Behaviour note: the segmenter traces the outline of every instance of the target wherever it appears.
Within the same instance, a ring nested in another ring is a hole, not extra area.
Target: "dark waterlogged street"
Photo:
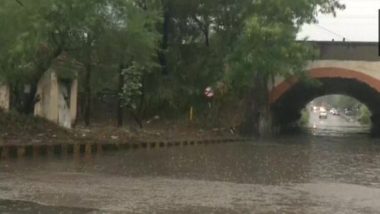
[[[338,115],[334,115],[328,114],[327,119],[319,119],[319,112],[310,112],[309,121],[306,126],[309,130],[309,133],[316,135],[323,136],[342,136],[363,134],[364,135],[368,134],[370,130],[369,126],[362,125],[353,117],[346,116],[343,114]]]
[[[311,117],[313,127],[308,134],[289,136],[256,142],[146,150],[110,153],[88,160],[58,159],[40,159],[1,163],[0,186],[0,213],[7,213],[377,213],[380,209],[380,140],[371,139],[363,133],[355,133],[350,125],[349,133],[345,132],[344,125],[342,129],[321,127],[331,121],[342,121],[338,118],[330,117],[324,121]]]
[[[380,135],[380,70],[379,39],[380,0],[243,0],[237,1],[193,0],[0,0],[0,174],[0,214],[213,214],[284,214],[380,214],[380,138],[371,138]]]

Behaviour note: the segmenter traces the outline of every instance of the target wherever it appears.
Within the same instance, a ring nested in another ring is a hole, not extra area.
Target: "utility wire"
[[[330,16],[321,16],[317,18],[320,19],[335,19],[333,20],[340,19],[376,19],[379,17],[375,14],[365,15],[361,15],[361,14],[359,15],[338,15],[334,17]]]
[[[340,37],[345,40],[348,38],[331,30],[325,27],[320,25],[321,24],[316,24],[317,28],[318,26],[319,28],[324,30],[325,31],[335,35],[336,36]]]

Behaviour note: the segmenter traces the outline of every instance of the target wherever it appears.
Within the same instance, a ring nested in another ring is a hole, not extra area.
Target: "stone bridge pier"
[[[380,112],[376,112],[378,113],[372,113],[371,119],[372,123],[371,132],[372,135],[378,137],[380,136]]]

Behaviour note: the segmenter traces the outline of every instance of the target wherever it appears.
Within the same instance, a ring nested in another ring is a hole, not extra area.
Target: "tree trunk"
[[[140,119],[140,120],[144,120],[143,119],[145,115],[145,106],[146,108],[145,102],[146,94],[145,90],[146,92],[145,86],[146,88],[146,82],[145,84],[146,79],[145,74],[142,78],[141,97],[140,95],[140,99],[139,106],[138,110],[139,109],[137,114]]]
[[[209,31],[208,26],[207,29],[206,28],[204,33],[205,35],[205,41],[206,47],[209,47]]]
[[[132,109],[131,114],[135,121],[138,125],[141,130],[143,127],[143,122],[135,112],[134,113]]]
[[[273,135],[272,117],[270,109],[264,106],[260,112],[259,124],[258,131],[260,136],[263,137],[269,137]]]
[[[118,127],[122,127],[123,125],[123,105],[121,95],[123,91],[124,79],[123,70],[124,66],[121,64],[120,63],[119,69],[118,86],[118,94],[117,111],[117,125]]]
[[[31,86],[29,93],[25,93],[25,90],[23,94],[24,96],[24,104],[22,112],[26,114],[33,114],[34,112],[34,108],[36,103],[35,96],[36,98],[37,86],[38,82],[36,83],[34,83],[30,84],[30,88]]]
[[[258,105],[257,104],[254,96],[252,96],[252,92],[251,91],[250,96],[248,96],[246,112],[245,115],[246,115],[244,120],[239,129],[241,134],[247,136],[258,136],[259,134],[259,124],[258,122],[260,117],[260,113],[258,109]]]
[[[162,71],[162,74],[167,75],[168,73],[167,66],[166,53],[168,46],[169,37],[170,19],[170,12],[168,6],[165,7],[168,7],[164,9],[164,19],[162,29],[162,34],[161,49],[159,52],[159,59]]]
[[[92,95],[91,88],[91,83],[92,67],[92,63],[90,58],[89,61],[86,66],[86,70],[84,82],[85,96],[84,117],[84,121],[86,126],[89,126],[90,124],[91,110],[91,93]]]
[[[268,77],[262,76],[258,73],[254,79],[254,85],[252,89],[249,94],[247,102],[246,118],[241,126],[240,130],[242,134],[250,136],[268,136],[272,134],[272,118],[269,104],[268,81]]]
[[[19,112],[21,112],[21,105],[19,92],[18,87],[13,84],[10,84],[10,109],[13,109]]]

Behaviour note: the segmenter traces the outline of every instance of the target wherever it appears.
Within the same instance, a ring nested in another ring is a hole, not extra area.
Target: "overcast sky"
[[[378,41],[378,11],[380,8],[380,0],[342,0],[340,1],[346,5],[346,9],[342,11],[338,11],[337,16],[335,18],[331,15],[321,15],[318,17],[319,23],[315,25],[308,25],[304,26],[302,32],[298,35],[299,39],[308,36],[310,40],[315,40],[330,41],[333,39],[337,41],[342,40],[344,36],[347,41]]]

